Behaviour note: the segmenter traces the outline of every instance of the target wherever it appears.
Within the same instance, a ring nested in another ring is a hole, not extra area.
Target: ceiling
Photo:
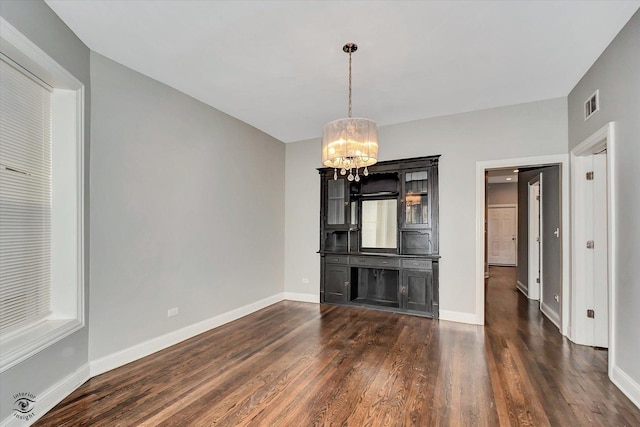
[[[360,47],[353,57],[353,116],[371,118],[381,125],[566,96],[639,7],[639,1],[370,1],[279,1],[105,0],[80,1],[46,0],[49,5],[90,49],[168,85],[241,120],[287,143],[320,136],[324,122],[347,116],[347,55],[341,51],[345,42],[355,42]]]
[[[487,182],[491,184],[495,184],[518,183],[518,168],[510,167],[512,168],[500,169],[494,169],[487,172],[488,177]]]

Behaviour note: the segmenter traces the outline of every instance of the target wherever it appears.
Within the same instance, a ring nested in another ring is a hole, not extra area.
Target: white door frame
[[[609,343],[608,368],[609,377],[613,376],[613,367],[615,363],[615,305],[616,281],[615,220],[616,195],[615,190],[615,153],[614,122],[609,122],[573,149],[570,154],[571,165],[572,209],[572,244],[574,249],[572,256],[572,285],[571,290],[574,297],[572,303],[572,342],[589,344],[589,336],[593,336],[592,325],[586,321],[586,302],[584,297],[586,290],[583,281],[585,261],[579,248],[583,246],[588,238],[585,234],[585,216],[579,207],[583,206],[585,201],[583,189],[585,168],[581,157],[599,152],[606,148],[607,152],[607,187],[608,199],[607,203],[608,217],[607,223],[608,231],[608,281],[609,299],[608,303]]]
[[[528,199],[529,203],[528,216],[528,283],[526,297],[535,300],[540,300],[542,283],[541,264],[541,248],[540,241],[535,238],[541,239],[542,231],[542,219],[540,214],[541,200],[541,177],[538,176],[528,182]],[[532,219],[533,214],[537,214],[537,230],[534,226]],[[538,188],[537,194],[538,200],[535,199],[536,195],[533,190],[534,186]],[[535,270],[531,267],[535,265]]]
[[[570,270],[569,231],[570,227],[569,196],[569,154],[564,154],[553,155],[499,160],[480,161],[476,162],[476,270],[475,274],[476,288],[476,297],[475,324],[484,325],[485,321],[484,258],[485,184],[485,171],[487,170],[511,167],[523,167],[557,165],[561,165],[562,197],[562,263],[561,310],[561,334],[569,336],[570,294]]]
[[[518,254],[517,247],[518,223],[518,204],[488,204],[487,207],[488,210],[495,208],[513,208],[515,213],[514,222],[515,220],[514,229],[516,237],[514,241],[515,242],[514,255],[514,265],[509,264],[505,264],[489,263],[488,260],[488,255],[487,257],[487,261],[490,265],[494,265],[517,266],[517,259]],[[489,239],[489,232],[487,235],[487,239]],[[488,223],[487,224],[487,232],[488,230]]]

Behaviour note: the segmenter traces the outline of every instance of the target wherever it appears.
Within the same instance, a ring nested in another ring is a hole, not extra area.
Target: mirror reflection
[[[362,218],[361,235],[363,248],[397,248],[397,199],[389,199],[387,200],[366,200],[362,201]]]

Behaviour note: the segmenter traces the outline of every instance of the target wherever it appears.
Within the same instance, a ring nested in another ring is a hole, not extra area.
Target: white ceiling
[[[47,0],[48,4],[90,49],[188,94],[285,142],[319,137],[324,123],[347,115],[347,57],[341,47],[351,40],[360,47],[353,57],[353,116],[372,118],[382,125],[551,98],[566,96],[638,8],[639,1],[375,1],[253,1],[131,0],[81,1]]]
[[[491,184],[512,183],[518,183],[518,177],[517,168],[511,167],[512,168],[501,169],[497,169],[491,170],[487,172],[488,176],[487,182]]]

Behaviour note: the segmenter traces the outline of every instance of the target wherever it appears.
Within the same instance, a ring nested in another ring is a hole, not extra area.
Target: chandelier
[[[378,151],[378,135],[376,123],[368,118],[352,118],[352,55],[357,49],[357,45],[353,43],[347,43],[343,48],[344,52],[349,54],[349,92],[348,117],[328,122],[323,126],[322,157],[323,165],[334,168],[334,179],[337,179],[339,168],[341,176],[349,172],[347,179],[351,181],[360,181],[359,169],[363,168],[363,176],[369,175],[368,167],[377,163]]]

